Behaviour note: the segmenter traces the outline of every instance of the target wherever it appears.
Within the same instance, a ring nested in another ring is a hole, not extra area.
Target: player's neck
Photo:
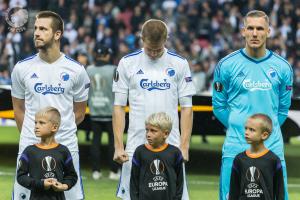
[[[60,58],[61,54],[60,50],[58,49],[60,48],[56,46],[58,45],[52,45],[54,46],[47,48],[49,49],[43,49],[39,50],[39,57],[46,62],[50,64],[54,62],[58,59]]]
[[[57,144],[56,139],[55,141],[54,135],[53,137],[41,138],[41,143],[40,141],[39,145],[44,146],[51,146]]]
[[[267,149],[263,143],[258,143],[260,144],[251,144],[250,150],[249,148],[250,153],[257,154],[261,153],[265,151]]]
[[[263,58],[266,54],[266,50],[265,46],[260,47],[262,48],[255,49],[251,48],[247,46],[245,47],[247,55],[251,57],[256,59]]]

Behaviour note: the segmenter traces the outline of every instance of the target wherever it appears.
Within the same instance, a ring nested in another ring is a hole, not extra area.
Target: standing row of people
[[[172,193],[177,196],[164,196],[170,199],[189,199],[185,175],[184,164],[177,164],[189,161],[189,145],[193,122],[192,100],[195,90],[187,60],[181,56],[164,48],[169,34],[167,26],[162,20],[150,19],[143,24],[141,32],[143,48],[122,58],[113,76],[114,103],[112,116],[103,109],[97,110],[97,105],[108,105],[109,97],[100,98],[96,95],[106,91],[101,88],[109,81],[100,76],[106,73],[112,75],[111,68],[102,67],[100,73],[96,73],[97,67],[90,67],[86,72],[83,66],[61,53],[59,47],[60,39],[63,32],[63,22],[58,14],[48,11],[42,11],[37,15],[35,23],[34,41],[39,53],[17,63],[12,74],[12,96],[16,122],[21,133],[18,159],[29,160],[22,153],[27,146],[41,142],[33,132],[35,126],[45,122],[34,119],[35,113],[42,108],[49,106],[55,107],[62,114],[60,126],[55,138],[57,142],[68,147],[71,156],[65,163],[72,161],[78,178],[71,189],[72,184],[68,184],[60,177],[48,177],[54,169],[53,159],[45,157],[45,168],[40,175],[45,189],[57,190],[57,187],[67,190],[61,199],[84,199],[84,195],[80,175],[78,148],[76,133],[76,126],[83,120],[90,86],[94,87],[90,92],[91,115],[95,139],[93,143],[98,144],[99,130],[112,121],[114,137],[114,151],[113,159],[123,165],[117,195],[121,199],[140,199],[139,193],[130,186],[137,188],[137,179],[131,178],[130,174],[138,174],[137,166],[144,162],[141,153],[147,149],[162,156],[168,153],[164,140],[181,150],[176,153],[177,165],[182,174],[178,173],[178,180],[182,180],[182,184],[178,190],[182,194]],[[220,200],[233,199],[229,193],[231,170],[234,157],[249,147],[244,136],[244,125],[247,118],[256,113],[263,113],[272,119],[273,130],[265,144],[267,148],[271,150],[280,158],[285,182],[284,191],[285,195],[284,199],[288,200],[286,170],[283,152],[283,145],[280,126],[286,118],[291,99],[292,77],[292,71],[288,63],[278,55],[266,49],[266,41],[270,32],[268,16],[263,11],[250,11],[245,18],[242,34],[246,42],[245,48],[237,51],[222,59],[216,68],[214,80],[213,106],[215,115],[228,129],[223,149],[222,166],[220,184]],[[161,168],[161,163],[167,162],[153,155],[153,160],[145,162],[154,164],[146,170],[154,170],[154,174],[166,173],[170,172],[167,166],[164,172]],[[14,187],[13,198],[30,199],[30,191],[20,186],[16,180]],[[172,122],[172,128],[163,129],[150,114],[163,112],[167,115],[162,121]],[[125,108],[128,100],[130,106],[126,148],[123,143],[123,135],[125,127]],[[101,52],[105,48],[99,48],[95,50],[101,58],[100,63],[107,62]],[[55,148],[51,142],[35,146],[39,148]],[[246,131],[263,127],[246,124]],[[167,184],[162,193],[168,193],[173,186]],[[251,153],[257,156],[263,148],[256,151],[251,147]],[[178,102],[181,108],[181,119],[178,118]],[[96,165],[92,168],[99,173],[100,167]],[[244,189],[237,196],[245,196]],[[158,131],[162,137],[153,136]],[[268,188],[263,188],[265,194],[269,192]],[[150,146],[141,146],[148,141]],[[256,169],[263,172],[257,164]],[[147,136],[145,138],[145,120]],[[113,149],[109,149],[111,156]],[[88,74],[92,77],[90,82]],[[142,166],[139,170],[145,170]],[[54,178],[59,180],[48,179]]]

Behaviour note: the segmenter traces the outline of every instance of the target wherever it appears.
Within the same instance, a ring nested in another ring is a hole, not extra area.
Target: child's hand
[[[54,181],[53,178],[47,178],[49,179],[44,179],[44,189],[46,190],[50,189],[50,188],[53,184]]]
[[[62,191],[66,191],[68,189],[68,185],[67,184],[63,184],[57,181],[54,183],[53,183],[52,187],[54,191],[58,192]]]

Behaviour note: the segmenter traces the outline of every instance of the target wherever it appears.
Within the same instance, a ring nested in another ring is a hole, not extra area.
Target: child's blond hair
[[[36,114],[36,117],[43,117],[47,115],[49,118],[49,120],[52,124],[56,124],[59,128],[61,121],[61,116],[59,111],[57,111],[59,110],[53,107],[49,106],[44,108],[43,108],[39,110]]]
[[[249,118],[253,119],[257,119],[260,120],[260,124],[261,124],[260,128],[262,132],[266,132],[270,135],[272,131],[273,126],[272,125],[272,121],[270,117],[268,115],[260,113],[258,113],[253,115],[252,115],[248,118],[251,119]]]
[[[158,112],[160,113],[155,113],[151,114],[147,119],[146,118],[145,125],[149,125],[154,126],[158,128],[164,132],[166,132],[170,133],[172,129],[172,121],[171,117],[164,112]]]

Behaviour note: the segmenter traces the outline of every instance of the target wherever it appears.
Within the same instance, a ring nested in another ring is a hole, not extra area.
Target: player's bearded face
[[[36,48],[39,49],[48,49],[54,42],[54,34],[51,25],[52,22],[50,18],[40,18],[36,20],[34,27],[34,43]]]
[[[150,42],[146,40],[147,41],[144,41],[143,45],[145,53],[153,60],[160,58],[163,55],[164,51],[164,43],[166,42],[162,42],[158,44],[151,44],[151,42]]]
[[[270,33],[270,29],[269,26],[266,21],[263,17],[249,17],[246,19],[245,26],[242,30],[242,34],[246,41],[246,46],[253,49],[265,48],[266,41]]]

